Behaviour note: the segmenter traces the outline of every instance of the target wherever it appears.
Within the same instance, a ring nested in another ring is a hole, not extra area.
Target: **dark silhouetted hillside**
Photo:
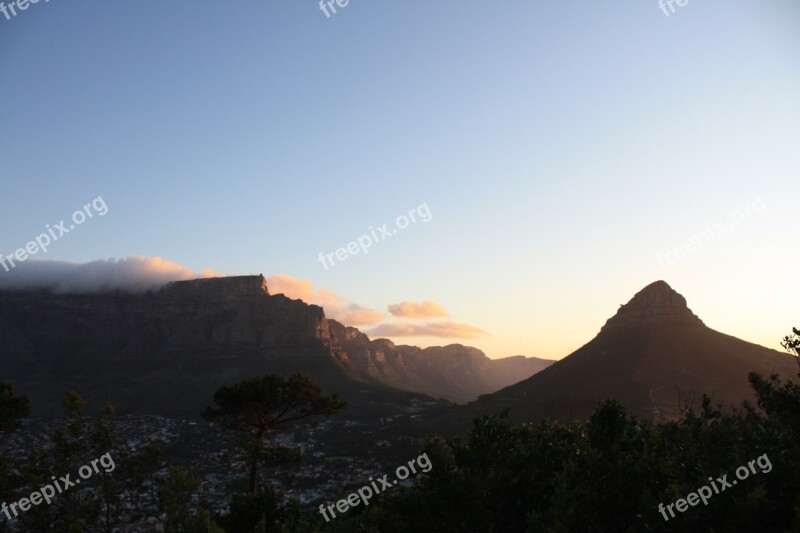
[[[795,360],[783,353],[744,341],[708,328],[688,307],[684,298],[663,281],[658,281],[641,290],[609,320],[594,339],[564,359],[526,380],[484,397],[466,407],[463,413],[466,418],[483,413],[495,413],[509,407],[513,419],[528,421],[545,416],[568,420],[586,418],[600,401],[613,397],[625,404],[631,414],[657,420],[673,418],[687,405],[698,407],[703,393],[709,394],[714,402],[729,408],[740,406],[743,400],[754,401],[755,396],[748,382],[748,372],[756,372],[766,376],[776,373],[785,378],[793,378],[797,372]]]

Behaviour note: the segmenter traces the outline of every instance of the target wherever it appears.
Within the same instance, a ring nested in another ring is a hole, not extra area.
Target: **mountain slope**
[[[720,333],[709,328],[687,307],[685,298],[673,290],[664,281],[658,281],[640,291],[610,319],[594,339],[567,357],[529,379],[482,398],[467,407],[465,413],[469,416],[510,409],[514,419],[530,421],[546,416],[567,420],[587,417],[598,402],[610,397],[623,402],[633,414],[657,420],[675,417],[685,405],[698,406],[703,393],[709,394],[713,402],[728,407],[738,407],[743,400],[754,401],[754,395],[746,377],[752,370],[763,375],[777,374],[791,378],[797,375],[797,364],[788,355]]]
[[[352,401],[348,411],[369,410],[384,403],[401,402],[420,396],[394,390],[358,373],[333,336],[322,308],[278,295],[270,295],[263,275],[179,281],[147,293],[57,294],[47,291],[0,292],[0,379],[15,382],[20,393],[30,395],[34,414],[58,412],[61,398],[70,387],[82,392],[95,406],[109,400],[126,412],[195,415],[210,401],[217,387],[264,373],[277,372],[285,374],[299,371],[308,374],[328,393],[337,393]]]
[[[418,392],[456,402],[468,402],[476,399],[479,395],[495,391],[533,375],[555,362],[550,360],[517,356],[494,360],[489,358],[480,350],[458,344],[420,349],[414,346],[396,345],[387,339],[371,340],[356,328],[348,327],[329,319],[331,330],[346,353],[350,362],[364,375],[396,388]]]

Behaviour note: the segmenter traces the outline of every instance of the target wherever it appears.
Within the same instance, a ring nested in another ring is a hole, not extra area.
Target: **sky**
[[[168,270],[177,276],[264,273],[275,290],[324,305],[328,313],[374,335],[421,346],[461,343],[478,347],[494,358],[519,354],[560,359],[590,340],[619,306],[648,284],[661,278],[686,297],[690,306],[710,327],[772,348],[797,325],[800,150],[800,4],[794,0],[696,0],[662,11],[657,0],[618,2],[555,2],[351,1],[327,17],[315,0],[111,2],[49,0],[0,19],[0,189],[3,195],[0,252],[7,257],[51,228],[52,243],[20,262],[53,261],[53,267],[116,258],[128,266]],[[70,219],[77,209],[87,215],[80,225]]]

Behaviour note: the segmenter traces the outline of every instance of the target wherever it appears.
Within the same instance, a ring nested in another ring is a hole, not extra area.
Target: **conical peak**
[[[658,303],[687,307],[686,299],[671,287],[667,282],[660,280],[648,285],[635,294],[628,304],[651,305]]]
[[[671,288],[665,281],[659,280],[647,286],[636,294],[628,303],[620,307],[615,316],[608,320],[602,331],[625,329],[643,326],[656,326],[672,324],[697,325],[703,325],[702,321],[688,308],[686,300],[683,296]]]
[[[648,285],[638,293],[655,292],[659,291],[674,292],[677,294],[666,281],[662,280],[658,280]]]

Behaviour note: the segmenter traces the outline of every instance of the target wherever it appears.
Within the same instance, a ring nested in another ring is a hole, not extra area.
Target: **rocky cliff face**
[[[639,327],[655,325],[662,326],[679,324],[693,326],[704,326],[703,322],[689,309],[685,298],[674,290],[665,281],[658,281],[649,285],[636,294],[628,303],[620,307],[615,316],[609,319],[601,331],[606,332],[628,330]]]
[[[140,294],[54,294],[47,292],[0,292],[0,378],[15,382],[21,391],[29,391],[55,406],[68,387],[78,388],[83,393],[113,400],[124,407],[137,406],[152,392],[156,400],[143,402],[148,406],[164,402],[185,406],[202,394],[205,402],[216,386],[266,371],[305,371],[322,382],[342,385],[340,380],[355,378],[349,360],[332,334],[322,308],[269,293],[264,276],[246,276],[174,282],[157,291]]]
[[[0,297],[0,338],[4,363],[29,364],[50,354],[65,360],[72,358],[133,360],[220,359],[231,359],[250,354],[262,357],[274,357],[290,350],[293,355],[329,355],[332,351],[340,359],[346,359],[332,338],[322,308],[289,299],[281,295],[270,296],[263,276],[249,276],[176,282],[167,285],[159,291],[141,294],[89,294],[3,293]]]
[[[355,328],[345,326],[329,319],[333,333],[348,356],[351,363],[362,375],[400,389],[414,391],[456,402],[466,402],[474,400],[480,395],[495,391],[527,378],[549,366],[554,361],[518,356],[494,360],[490,359],[480,350],[458,344],[421,349],[413,346],[397,345],[386,339],[372,340]]]
[[[172,297],[205,302],[227,302],[232,303],[244,298],[249,298],[270,295],[265,277],[261,275],[257,276],[239,276],[199,279],[188,281],[181,281],[169,283],[158,292],[168,294]]]
[[[279,295],[271,295],[263,276],[244,276],[173,282],[155,291],[140,293],[57,294],[49,291],[0,292],[0,379],[14,382],[21,393],[31,395],[35,414],[54,413],[67,389],[75,388],[96,404],[110,400],[123,411],[171,414],[196,414],[209,401],[218,387],[260,374],[304,372],[329,391],[346,395],[371,391],[382,398],[365,402],[376,406],[399,390],[417,392],[456,401],[467,401],[531,375],[551,362],[523,358],[493,362],[478,350],[458,345],[421,350],[410,346],[397,346],[385,339],[371,340],[358,330],[326,319],[323,308]]]

